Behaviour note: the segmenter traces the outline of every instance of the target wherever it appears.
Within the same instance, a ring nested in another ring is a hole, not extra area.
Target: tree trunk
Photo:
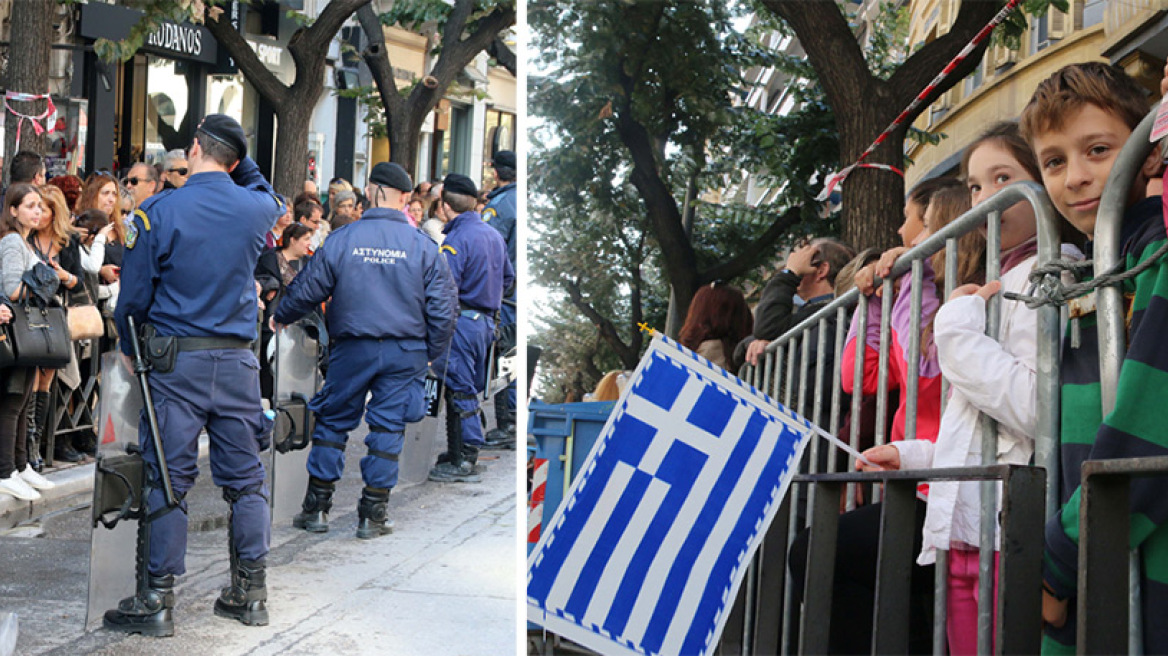
[[[26,2],[13,2],[11,15],[9,56],[5,78],[5,89],[9,91],[36,94],[48,94],[48,86],[52,37],[52,19],[56,4],[49,2]],[[40,154],[44,153],[45,136],[37,131],[30,122],[17,117],[10,112],[6,112],[4,152],[5,157],[3,178],[6,185],[10,179],[10,164],[15,153],[21,150],[28,150]],[[14,110],[26,115],[36,117],[44,113],[47,107],[46,99],[32,102],[9,101]],[[42,118],[38,122],[42,127],[46,119]],[[16,143],[18,131],[21,143]]]
[[[867,147],[998,11],[1001,1],[961,2],[958,15],[946,34],[935,39],[912,54],[887,80],[872,76],[855,35],[836,3],[799,0],[761,0],[762,4],[792,28],[803,47],[835,116],[840,139],[840,167],[851,165]],[[902,220],[904,200],[903,179],[894,173],[877,169],[857,169],[845,180],[843,195],[843,239],[857,249],[899,245],[896,228]],[[903,147],[908,126],[935,99],[947,91],[979,65],[988,41],[975,48],[931,93],[866,161],[903,167]]]
[[[413,171],[416,162],[421,136],[421,126],[430,109],[426,107],[411,106],[403,109],[403,116],[399,116],[396,120],[389,122],[388,133],[390,156],[390,161],[399,164],[408,171]],[[425,175],[424,171],[419,175]]]
[[[323,90],[325,63],[329,43],[349,17],[371,0],[333,0],[324,8],[310,28],[298,30],[289,41],[288,49],[296,66],[296,82],[290,87],[282,83],[259,60],[252,49],[227,18],[207,20],[206,25],[218,42],[236,61],[240,69],[259,94],[276,108],[278,120],[275,163],[272,184],[278,192],[292,198],[302,190],[308,163],[307,136],[313,109]]]
[[[272,183],[277,192],[291,199],[302,191],[306,174],[308,158],[308,136],[315,99],[311,102],[291,102],[281,109],[278,115],[278,122],[276,138],[276,150],[278,154],[274,167]]]
[[[901,244],[897,229],[903,221],[904,192],[904,178],[891,171],[881,169],[859,168],[853,170],[844,182],[842,214],[842,240],[857,250],[873,247],[883,250]],[[836,113],[841,145],[841,159],[851,161],[869,145],[874,135],[879,134],[894,118],[872,111],[847,111]],[[869,157],[868,162],[897,162],[902,151],[905,131],[902,127],[894,133]]]

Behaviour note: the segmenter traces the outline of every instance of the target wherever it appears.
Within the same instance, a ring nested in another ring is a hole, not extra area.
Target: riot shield
[[[141,508],[142,462],[138,455],[128,453],[127,447],[136,452],[138,445],[138,427],[142,404],[141,395],[133,374],[122,364],[120,352],[104,353],[101,359],[101,387],[98,437],[99,441],[95,478],[86,628],[90,629],[100,622],[105,610],[115,608],[120,599],[134,595],[136,588],[135,560],[138,534],[138,522],[135,516]]]
[[[439,453],[445,450],[445,421],[432,416],[425,416],[421,422],[406,425],[403,448],[399,458],[399,474],[398,487],[406,487],[426,482],[430,470],[433,466]]]
[[[273,436],[270,465],[267,469],[268,483],[271,496],[271,519],[273,526],[287,524],[300,510],[308,482],[308,475],[306,467],[314,418],[306,405],[319,389],[319,373],[317,365],[318,344],[298,323],[285,327],[273,337],[276,342],[273,370],[274,381],[273,408],[277,413]]]

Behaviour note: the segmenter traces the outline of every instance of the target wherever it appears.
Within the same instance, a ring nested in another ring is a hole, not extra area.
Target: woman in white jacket
[[[1018,302],[1001,302],[999,341],[985,335],[986,301],[1002,290],[1025,293],[1029,285],[1028,276],[1036,262],[1036,221],[1031,205],[1021,202],[1001,214],[1001,279],[983,286],[965,285],[957,288],[935,316],[934,331],[942,373],[952,387],[935,443],[919,440],[876,447],[865,452],[866,458],[886,469],[913,469],[974,466],[982,464],[979,417],[984,413],[999,423],[997,462],[1005,464],[1027,464],[1032,456],[1036,417],[1037,312]],[[979,482],[935,482],[930,487],[922,550],[917,562],[923,565],[935,562],[937,549],[949,550],[948,623],[949,652],[954,656],[977,653],[977,620],[980,519]],[[992,126],[966,150],[961,168],[975,206],[1012,182],[1041,180],[1036,159],[1012,122]]]

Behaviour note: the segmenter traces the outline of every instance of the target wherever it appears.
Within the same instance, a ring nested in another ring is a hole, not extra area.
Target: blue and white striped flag
[[[747,567],[779,507],[813,430],[809,424],[749,385],[659,334],[641,361],[570,490],[530,556],[527,586],[528,619],[555,633],[604,654],[709,654],[714,650]]]

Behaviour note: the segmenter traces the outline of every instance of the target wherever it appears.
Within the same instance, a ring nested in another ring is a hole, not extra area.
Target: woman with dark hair
[[[307,260],[312,238],[312,230],[302,223],[297,222],[289,225],[283,231],[281,241],[277,248],[266,251],[259,258],[255,271],[255,277],[260,287],[260,297],[264,305],[264,314],[261,326],[261,354],[266,354],[272,333],[268,325],[275,308],[287,287],[303,267]],[[264,398],[271,398],[273,382],[268,358],[261,356],[261,393]]]
[[[10,367],[0,372],[0,491],[24,500],[40,499],[39,489],[49,489],[54,485],[29,467],[26,439],[28,416],[27,410],[35,378],[35,369],[24,367]],[[34,185],[18,182],[10,187],[5,198],[3,214],[0,224],[0,291],[5,299],[17,300],[24,290],[22,276],[39,262],[28,241],[29,234],[38,227],[42,219],[41,196]],[[11,319],[11,309],[4,305],[0,317],[5,323]]]
[[[735,345],[751,333],[753,328],[753,317],[741,291],[724,283],[714,282],[699,289],[692,299],[686,320],[679,334],[680,343],[725,369],[729,369]]]

